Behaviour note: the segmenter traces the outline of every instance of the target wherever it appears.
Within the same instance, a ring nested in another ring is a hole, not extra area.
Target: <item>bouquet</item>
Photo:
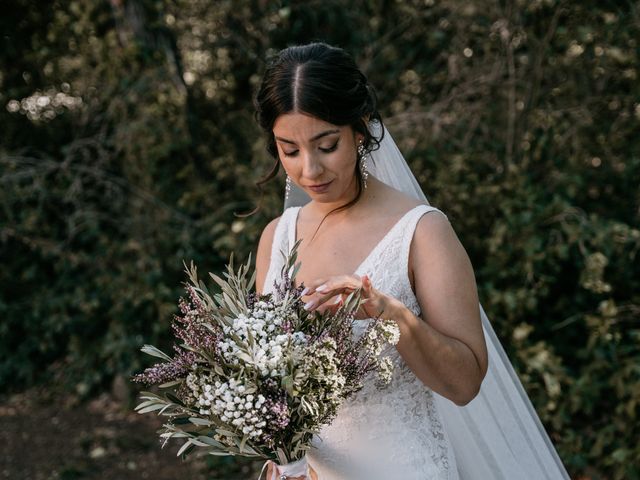
[[[362,388],[365,375],[375,371],[380,385],[388,384],[392,371],[391,359],[381,355],[385,346],[398,343],[399,331],[394,321],[374,317],[362,335],[355,339],[351,328],[362,301],[360,289],[352,292],[334,312],[306,311],[301,296],[302,286],[295,288],[294,280],[301,263],[296,264],[298,240],[285,260],[280,279],[274,282],[274,293],[262,295],[251,290],[255,280],[255,271],[247,280],[251,258],[235,272],[232,254],[222,278],[209,274],[222,291],[213,295],[199,279],[194,265],[184,266],[190,282],[185,283],[188,298],[179,299],[180,315],[176,315],[172,327],[178,343],[171,356],[148,344],[140,350],[163,360],[133,377],[134,381],[158,386],[158,393],[147,391],[141,393],[142,402],[135,409],[140,413],[155,412],[168,418],[159,432],[165,443],[171,438],[187,439],[177,453],[183,458],[196,448],[207,454],[259,457],[271,462],[299,467],[314,435],[334,418],[342,403]],[[282,474],[287,468],[276,466]]]

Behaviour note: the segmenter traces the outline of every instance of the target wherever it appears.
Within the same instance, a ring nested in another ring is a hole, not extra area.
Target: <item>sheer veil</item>
[[[479,393],[468,405],[461,407],[434,392],[438,409],[455,453],[460,479],[465,480],[570,479],[561,461],[493,329],[481,305],[480,310],[489,357],[489,368]],[[369,172],[383,182],[428,204],[427,198],[387,129],[377,121],[369,124],[371,133],[379,139],[380,129],[384,128],[384,135],[379,149],[371,153],[367,158]],[[309,196],[292,183],[289,198],[285,201],[284,208],[303,205],[310,201]]]

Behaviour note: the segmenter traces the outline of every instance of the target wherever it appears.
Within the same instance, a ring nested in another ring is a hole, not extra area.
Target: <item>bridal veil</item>
[[[455,454],[461,480],[547,480],[570,479],[492,327],[481,305],[480,310],[489,358],[489,367],[479,393],[470,403],[462,407],[433,392]],[[371,122],[369,126],[372,134],[379,139],[382,127],[384,134],[379,149],[371,152],[366,161],[369,172],[383,182],[428,204],[427,198],[387,129],[378,122]],[[284,208],[305,205],[311,198],[293,183],[289,195],[285,201]]]

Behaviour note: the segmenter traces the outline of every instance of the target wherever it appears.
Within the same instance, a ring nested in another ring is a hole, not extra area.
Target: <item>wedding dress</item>
[[[378,389],[371,380],[338,411],[337,417],[314,438],[307,459],[321,480],[437,480],[443,479],[480,480],[543,480],[570,479],[493,330],[484,310],[479,306],[489,355],[489,367],[479,393],[468,405],[460,407],[426,387],[410,370],[393,346],[391,351],[395,367],[391,383],[386,389]],[[416,315],[420,316],[420,307],[409,283],[408,270],[409,247],[419,218],[425,214],[445,214],[430,205],[386,128],[381,148],[370,155],[369,171],[380,180],[425,202],[405,212],[353,273],[361,276],[367,273],[375,288],[400,300]],[[284,258],[296,240],[296,222],[299,210],[310,198],[294,185],[275,230],[270,263],[264,282],[264,293],[272,292],[274,281],[282,269]],[[358,320],[353,335],[361,334],[369,320]],[[374,133],[381,125],[372,123]]]
[[[413,480],[451,480],[458,479],[454,456],[435,403],[433,393],[410,370],[394,347],[388,351],[394,362],[394,371],[391,384],[383,389],[376,388],[372,377],[365,382],[365,386],[339,410],[337,417],[315,437],[307,457],[309,463],[316,471],[320,480],[400,479]],[[367,274],[377,289],[400,300],[416,315],[420,315],[420,308],[411,288],[408,269],[409,247],[418,219],[425,213],[439,210],[426,205],[418,205],[403,215],[378,243],[355,271],[358,276]],[[272,248],[271,262],[265,281],[265,293],[269,292],[283,265],[280,250],[288,252],[295,242],[296,220],[300,207],[289,207],[282,215],[276,227]],[[358,320],[354,335],[361,334],[369,320]]]

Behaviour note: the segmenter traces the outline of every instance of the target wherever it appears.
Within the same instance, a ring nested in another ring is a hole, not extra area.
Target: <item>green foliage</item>
[[[409,160],[431,202],[446,211],[475,265],[481,300],[570,472],[598,478],[640,479],[639,420],[640,206],[638,8],[636,2],[488,1],[433,0],[330,2],[185,1],[35,2],[12,0],[2,16],[0,46],[0,252],[4,266],[0,273],[0,386],[15,389],[55,375],[83,393],[103,387],[115,375],[141,370],[138,348],[145,342],[166,347],[175,300],[181,292],[182,260],[192,260],[207,271],[220,270],[232,251],[243,261],[255,249],[262,226],[280,213],[283,181],[269,184],[257,215],[239,219],[233,212],[249,212],[261,199],[253,183],[272,168],[252,115],[251,97],[269,54],[289,44],[321,39],[350,50],[378,90],[383,118]]]

